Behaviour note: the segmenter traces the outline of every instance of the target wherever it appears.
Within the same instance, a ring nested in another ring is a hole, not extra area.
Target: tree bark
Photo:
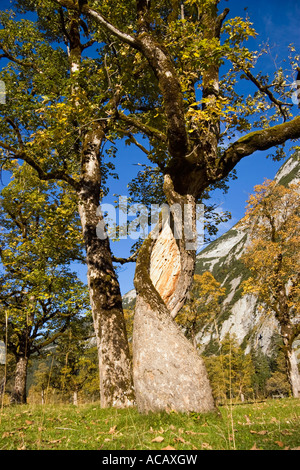
[[[298,365],[295,353],[292,350],[287,353],[289,364],[289,376],[293,397],[298,398],[299,398],[300,390],[300,377]]]
[[[186,338],[172,319],[166,307],[162,304],[156,306],[148,292],[143,291],[143,295],[139,290],[136,303],[133,342],[134,380],[137,406],[140,413],[167,411],[188,412],[205,412],[214,411],[215,407],[210,385],[203,361],[193,346]]]
[[[280,330],[281,336],[283,340],[283,350],[285,357],[287,375],[293,396],[298,399],[300,391],[300,376],[296,357],[292,347],[293,342],[295,338],[293,325],[287,320],[280,325]]]
[[[85,245],[88,270],[88,281],[93,319],[98,349],[100,382],[100,401],[102,407],[122,407],[132,405],[134,397],[131,362],[122,305],[122,299],[119,284],[112,263],[112,256],[108,238],[99,238],[97,234],[97,227],[102,216],[99,211],[101,180],[101,172],[99,162],[99,150],[104,134],[100,125],[96,122],[85,136],[82,154],[81,188],[78,194],[79,202],[79,208]]]
[[[280,326],[280,332],[283,342],[283,350],[285,357],[287,375],[293,396],[298,398],[300,390],[300,379],[298,365],[292,347],[294,341],[297,337],[298,325],[293,324],[290,317],[289,299],[287,293],[287,288],[283,280],[284,278],[284,274],[282,269],[283,257],[282,252],[277,256],[277,260],[275,272],[275,297],[276,305],[274,305],[275,309],[275,314]],[[272,219],[270,221],[272,231],[271,240],[274,242],[278,236]]]
[[[101,239],[97,235],[97,226],[102,217],[99,211],[101,184],[100,152],[101,144],[105,136],[103,129],[99,122],[94,122],[87,131],[80,133],[82,144],[81,157],[81,175],[78,193],[78,205],[86,251],[86,256],[88,271],[88,282],[93,320],[98,350],[100,385],[100,402],[102,407],[124,407],[132,405],[134,399],[132,370],[120,289],[112,262],[112,255],[108,238]],[[80,34],[80,12],[73,11],[69,34],[70,50],[69,55],[71,76],[80,70],[82,49]],[[73,96],[77,99],[79,87],[76,83],[73,89]],[[74,127],[77,125],[75,112]],[[78,147],[75,152],[79,152]]]
[[[12,403],[21,404],[25,404],[27,400],[26,387],[27,377],[28,361],[28,357],[24,356],[17,357],[17,362],[15,374],[15,380],[14,387],[12,395]]]

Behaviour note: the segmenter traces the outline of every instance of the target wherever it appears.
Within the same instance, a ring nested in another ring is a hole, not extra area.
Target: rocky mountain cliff
[[[254,295],[248,295],[242,296],[242,283],[247,277],[249,273],[240,259],[250,240],[250,233],[241,227],[240,221],[239,223],[203,250],[197,257],[196,273],[200,274],[206,271],[210,271],[226,290],[226,297],[222,303],[222,312],[218,319],[218,331],[206,330],[199,332],[197,339],[202,352],[218,336],[221,341],[227,333],[235,334],[237,340],[245,349],[245,353],[249,352],[251,348],[260,348],[264,354],[269,354],[272,349],[273,341],[278,330],[277,320],[271,315],[265,316],[263,307]],[[300,153],[295,153],[284,163],[275,176],[275,180],[280,184],[287,185],[291,182],[295,183],[300,182]]]
[[[201,352],[207,349],[214,341],[223,339],[227,333],[235,334],[238,343],[244,347],[246,354],[252,349],[260,348],[264,354],[270,354],[278,329],[277,320],[271,315],[266,316],[262,307],[254,295],[248,295],[242,296],[242,283],[247,277],[249,273],[240,259],[250,240],[249,234],[246,229],[241,228],[239,223],[206,247],[197,257],[196,268],[196,273],[201,274],[206,271],[210,271],[226,290],[226,297],[222,303],[222,311],[217,320],[217,331],[215,326],[202,330],[197,336],[197,341]],[[300,153],[294,153],[282,166],[277,173],[275,179],[280,184],[286,185],[292,182],[300,182]],[[133,308],[135,301],[135,291],[131,289],[123,298],[124,308]],[[299,348],[300,342],[294,346]]]

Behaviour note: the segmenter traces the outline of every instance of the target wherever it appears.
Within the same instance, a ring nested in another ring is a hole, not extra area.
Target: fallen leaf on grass
[[[175,448],[169,445],[166,447],[161,449],[164,450],[177,450]]]
[[[283,447],[284,445],[282,441],[275,441],[275,442],[279,447]]]
[[[251,425],[252,424],[248,416],[246,415],[244,415],[246,419],[247,425]]]
[[[256,443],[254,443],[253,447],[249,450],[260,450],[256,445]]]
[[[25,420],[25,423],[28,425],[30,425],[34,423],[34,422],[29,420]]]
[[[292,448],[289,450],[300,450],[300,446]]]
[[[160,442],[164,441],[164,438],[162,436],[158,436],[151,441],[152,442],[156,442],[160,443]]]
[[[13,431],[7,432],[7,431],[2,434],[2,439],[5,438],[10,437],[17,431]]]
[[[177,438],[174,438],[174,442],[177,442],[186,443],[186,442],[183,438],[179,437],[175,437]]]
[[[188,431],[189,430],[185,431],[185,434],[190,435],[196,435],[201,436],[199,435],[203,436],[209,434],[206,432],[200,432]]]
[[[268,431],[267,430],[263,430],[259,431],[250,430],[250,433],[253,434],[264,435],[268,434]]]
[[[205,449],[212,449],[211,445],[205,442],[202,443],[202,448]]]
[[[116,431],[117,425],[114,425],[116,426],[111,427],[108,433],[110,434],[114,434]]]
[[[67,436],[63,436],[62,438],[55,440],[49,441],[49,444],[54,444],[61,443],[62,440],[67,438],[65,437]]]

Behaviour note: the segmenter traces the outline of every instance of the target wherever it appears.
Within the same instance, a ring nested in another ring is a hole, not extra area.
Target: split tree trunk
[[[133,370],[136,399],[138,410],[143,413],[171,410],[182,412],[206,412],[216,410],[209,381],[204,363],[194,347],[187,339],[173,320],[184,303],[193,278],[195,259],[195,249],[186,250],[187,242],[195,242],[195,239],[188,240],[184,232],[184,228],[181,222],[181,239],[175,239],[174,235],[176,231],[161,220],[155,229],[144,242],[138,257],[135,276],[135,286],[137,294],[134,323],[133,342]],[[169,177],[165,177],[165,190],[170,205],[175,203],[180,205],[183,216],[184,205],[188,204],[192,213],[193,237],[195,237],[195,200],[190,196],[182,197],[174,191]]]
[[[100,125],[96,122],[85,136],[82,154],[81,188],[78,194],[79,198],[79,208],[85,245],[88,270],[88,281],[91,305],[98,350],[100,382],[100,401],[102,407],[123,407],[132,405],[134,399],[131,362],[122,305],[122,299],[119,284],[112,263],[112,257],[108,238],[99,238],[97,234],[97,226],[101,218],[99,211],[101,180],[101,174],[99,160],[99,150],[104,133]]]

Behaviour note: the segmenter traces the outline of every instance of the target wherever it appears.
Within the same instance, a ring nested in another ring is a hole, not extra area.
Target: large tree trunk
[[[132,369],[122,305],[122,301],[119,284],[112,263],[112,257],[108,238],[97,236],[97,226],[101,220],[101,215],[99,211],[101,176],[99,161],[99,151],[101,142],[104,135],[101,126],[95,123],[85,136],[84,144],[82,153],[81,188],[79,192],[79,208],[85,245],[88,270],[88,281],[93,319],[98,349],[100,382],[100,399],[102,407],[122,407],[132,405],[134,396],[133,390]]]
[[[188,242],[195,242],[194,238],[189,241],[185,235],[184,228],[181,223],[182,238],[176,240],[174,236],[175,230],[161,219],[156,228],[144,243],[140,251],[137,262],[135,278],[135,284],[137,295],[134,321],[133,344],[133,365],[134,381],[137,405],[140,412],[145,413],[152,411],[174,410],[180,412],[202,412],[213,411],[215,407],[211,389],[204,363],[194,347],[187,339],[173,320],[184,303],[193,278],[195,259],[195,249],[186,249]],[[184,204],[188,205],[192,213],[193,238],[195,235],[195,200],[190,196],[183,197],[174,192],[170,178],[166,175],[165,182],[165,191],[167,195],[169,204],[179,204],[183,213]]]
[[[26,356],[21,356],[17,358],[17,362],[15,374],[15,380],[14,387],[12,395],[12,402],[19,404],[25,404],[27,400],[26,390],[28,359]]]

